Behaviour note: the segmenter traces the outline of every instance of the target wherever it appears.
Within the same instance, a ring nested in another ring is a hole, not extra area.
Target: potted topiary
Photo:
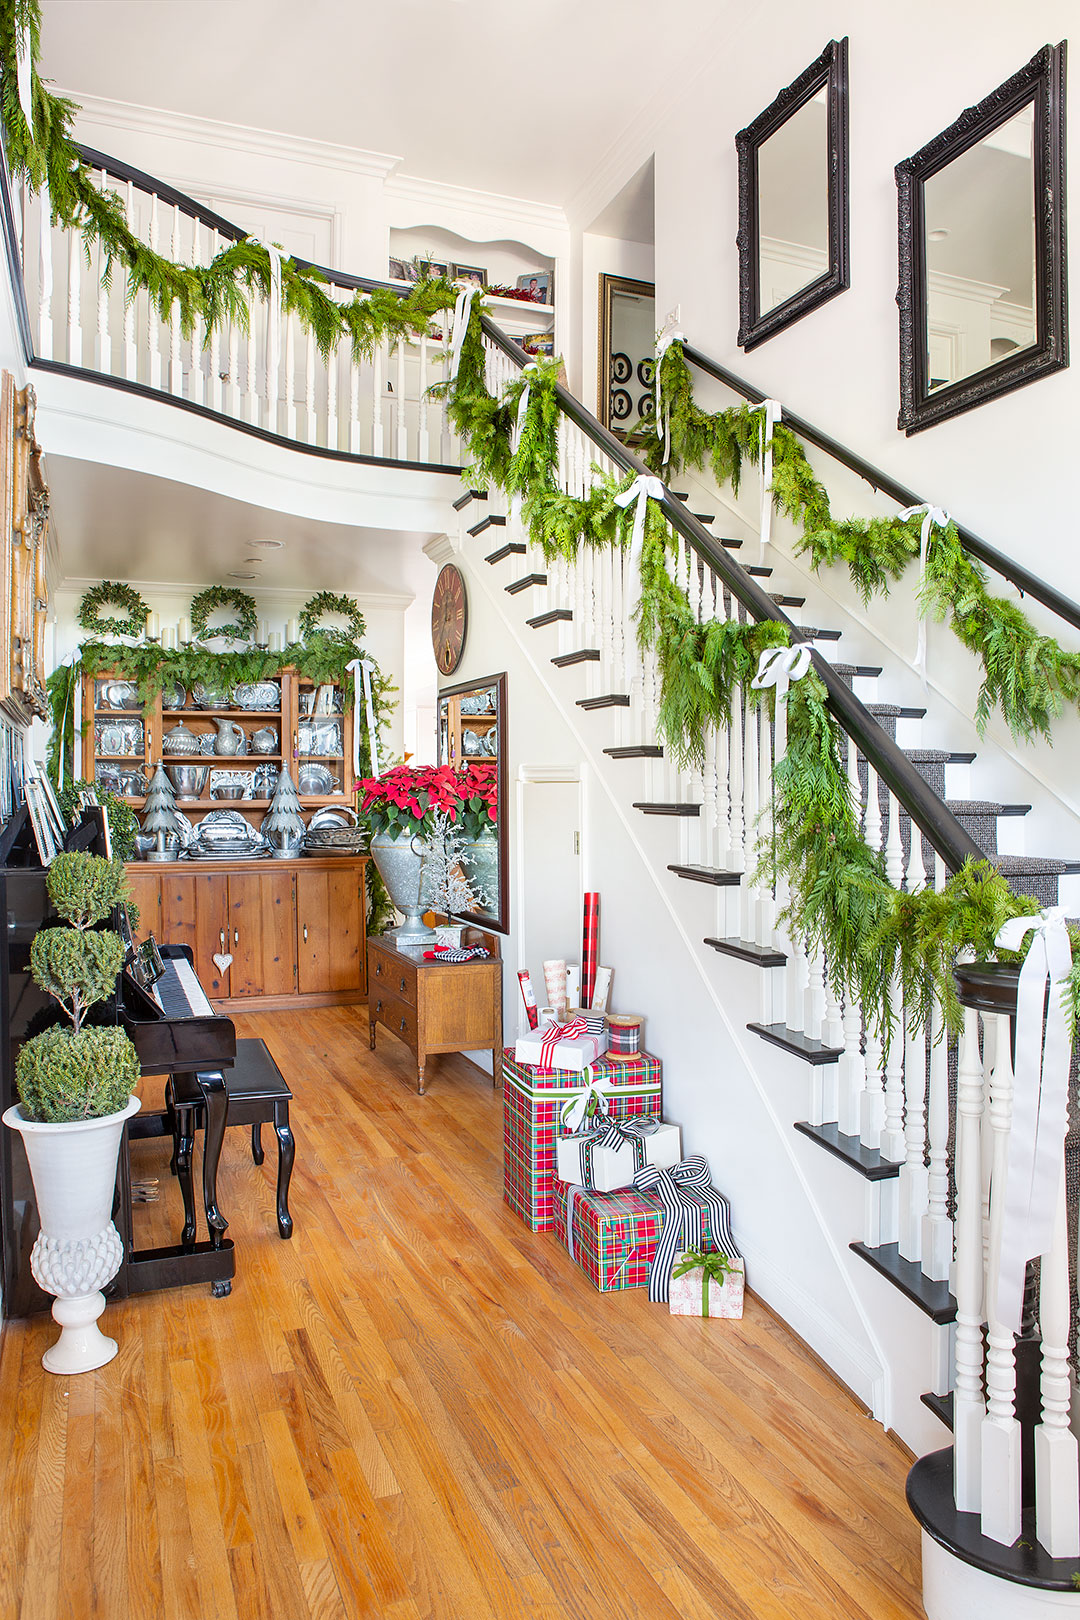
[[[30,964],[35,982],[58,1002],[69,1024],[51,1027],[25,1041],[17,1056],[15,1070],[20,1102],[3,1113],[4,1123],[21,1134],[34,1183],[41,1228],[31,1256],[31,1271],[41,1287],[55,1296],[53,1314],[62,1335],[42,1358],[45,1369],[62,1374],[92,1370],[113,1359],[118,1346],[96,1327],[105,1303],[101,1290],[115,1275],[123,1257],[122,1239],[110,1219],[118,1149],[125,1121],[140,1108],[132,1092],[141,1074],[137,1052],[122,1028],[87,1025],[89,1009],[112,993],[126,950],[118,934],[97,927],[124,897],[123,865],[83,853],[62,853],[53,860],[47,876],[48,897],[68,926],[42,928],[31,943]]]

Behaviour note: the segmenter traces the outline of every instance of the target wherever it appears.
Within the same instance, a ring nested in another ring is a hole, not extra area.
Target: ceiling
[[[686,40],[695,38],[695,69],[713,39],[719,49],[732,0],[672,0],[659,11],[653,0],[549,0],[538,6],[479,7],[466,0],[399,0],[387,7],[347,0],[185,0],[43,0],[42,72],[78,98],[79,92],[400,156],[403,174],[564,206],[606,152],[639,123],[645,107],[662,94],[667,80],[687,73]]]

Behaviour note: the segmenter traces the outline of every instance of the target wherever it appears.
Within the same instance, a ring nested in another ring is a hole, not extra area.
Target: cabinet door
[[[292,995],[296,988],[296,922],[294,877],[292,872],[267,870],[228,874],[229,949],[233,956],[230,974],[230,996]]]
[[[163,876],[161,886],[161,921],[159,941],[168,944],[184,944],[190,946],[194,955],[195,970],[204,991],[211,1000],[226,997],[234,993],[230,988],[231,972],[228,966],[223,972],[213,960],[215,954],[229,954],[227,877],[224,873],[187,872]]]
[[[137,939],[142,939],[152,932],[161,944],[163,935],[161,929],[160,874],[150,865],[143,864],[137,867],[130,864],[125,867],[126,882],[131,901],[139,910],[138,926],[133,930]]]
[[[297,874],[297,937],[298,989],[302,994],[363,989],[364,909],[362,870],[350,866],[343,868],[300,870]]]

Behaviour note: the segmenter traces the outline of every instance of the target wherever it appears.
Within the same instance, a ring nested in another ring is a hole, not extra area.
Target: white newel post
[[[988,1118],[991,1155],[991,1191],[986,1302],[987,1332],[986,1382],[988,1402],[981,1432],[981,1495],[983,1535],[1011,1547],[1021,1529],[1021,1432],[1015,1413],[1016,1367],[1013,1332],[999,1320],[995,1281],[1001,1244],[1009,1134],[1012,1114],[1013,1078],[1010,1044],[1010,1021],[1007,1016],[995,1015],[995,1055],[988,1079]]]
[[[954,1496],[958,1511],[979,1513],[981,1506],[981,1437],[985,1408],[982,1390],[983,1356],[983,1256],[981,1170],[982,1071],[978,1040],[978,1014],[965,1006],[959,1053],[955,1158],[956,1172],[956,1253],[954,1291],[957,1305],[956,1326],[954,1413]]]
[[[1049,1252],[1042,1258],[1040,1292],[1042,1422],[1035,1429],[1036,1497],[1037,1537],[1051,1557],[1080,1557],[1080,1481],[1077,1439],[1068,1426],[1072,1393],[1068,1349],[1070,1311],[1069,1253],[1064,1156],[1059,1171],[1053,1240]]]

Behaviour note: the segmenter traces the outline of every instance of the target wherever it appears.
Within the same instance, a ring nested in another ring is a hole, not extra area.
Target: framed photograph
[[[522,336],[518,341],[528,354],[535,355],[553,356],[555,351],[554,336],[552,332],[542,332]]]
[[[528,293],[531,302],[546,304],[553,303],[553,277],[551,272],[538,270],[517,278],[516,283],[517,288]]]
[[[471,288],[480,288],[487,284],[488,275],[487,268],[453,263],[450,266],[450,278],[460,286]]]
[[[448,262],[430,261],[420,259],[419,264],[420,277],[424,279],[433,278],[448,278]]]
[[[389,279],[398,281],[415,283],[419,278],[416,265],[408,261],[391,257],[389,261]]]
[[[42,866],[46,867],[50,865],[57,852],[58,847],[51,825],[49,816],[41,794],[39,782],[33,778],[27,778],[24,784],[25,795],[35,840]]]

